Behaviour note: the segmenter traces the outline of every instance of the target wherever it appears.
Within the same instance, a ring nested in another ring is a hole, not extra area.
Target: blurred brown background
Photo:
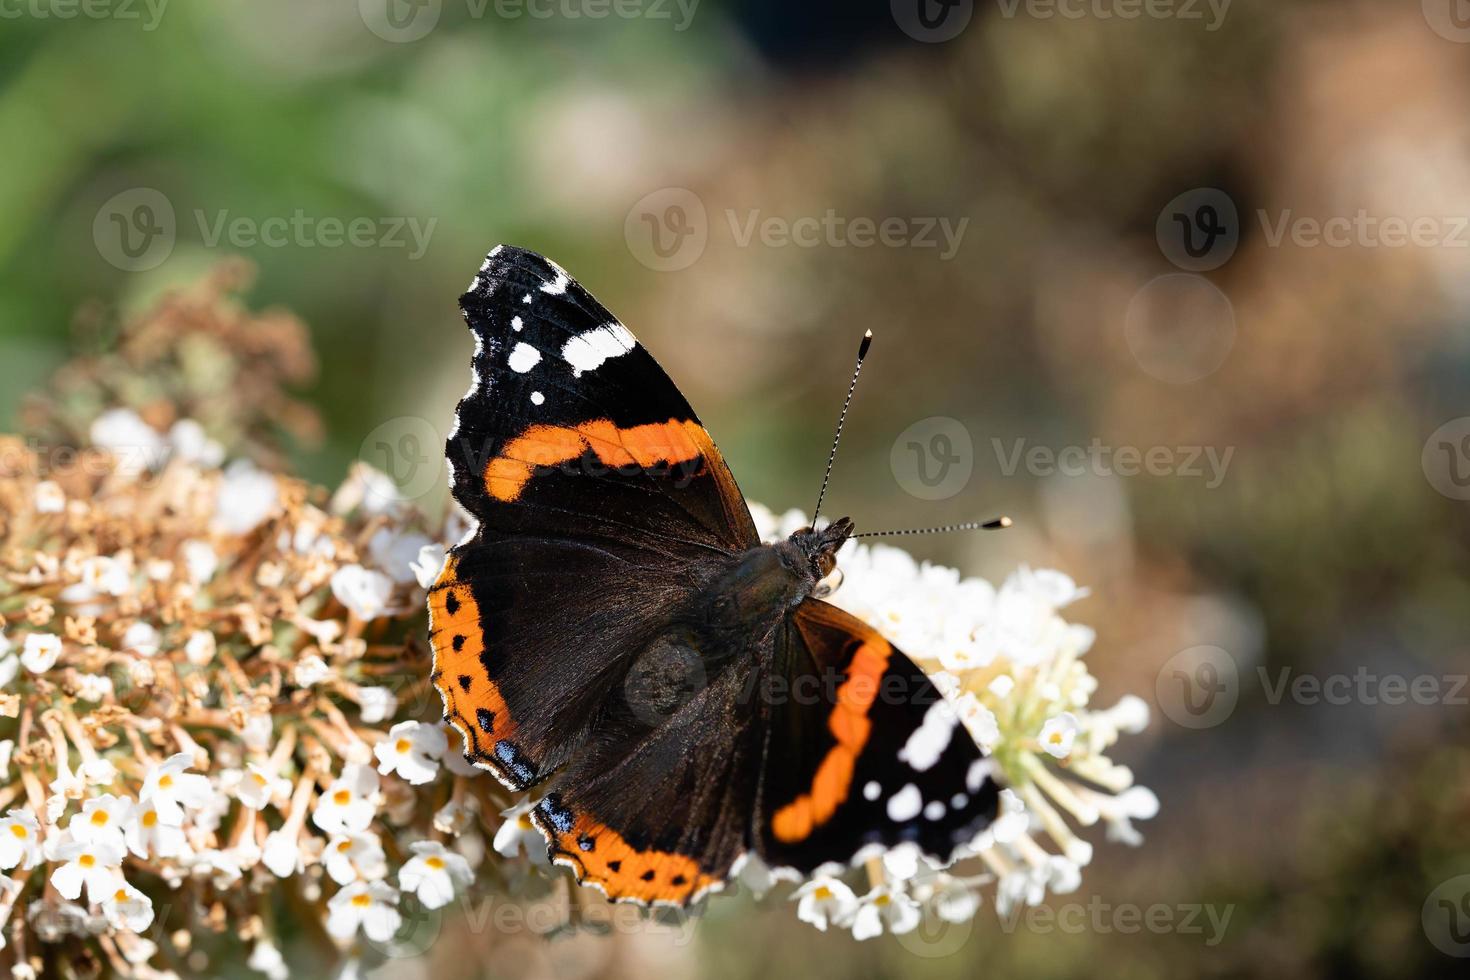
[[[40,0],[7,11],[0,56],[0,420],[11,429],[23,391],[74,344],[100,343],[87,303],[131,307],[235,254],[259,267],[253,303],[291,308],[312,325],[322,360],[320,383],[305,393],[327,416],[325,440],[296,451],[302,472],[335,482],[380,425],[447,427],[471,348],[453,303],[490,245],[509,241],[552,255],[632,327],[687,392],[754,501],[810,509],[857,337],[876,333],[826,508],[875,529],[1011,514],[1018,526],[1004,535],[919,539],[916,552],[997,579],[1021,563],[1061,568],[1094,592],[1069,615],[1099,629],[1091,660],[1102,704],[1133,690],[1156,706],[1153,724],[1116,753],[1163,802],[1141,849],[1104,845],[1071,904],[1088,910],[1081,928],[981,914],[970,928],[903,942],[814,933],[781,901],[718,900],[693,935],[625,919],[613,938],[542,941],[525,924],[445,920],[422,956],[389,962],[377,976],[439,978],[644,976],[1413,977],[1452,972],[1470,952],[1470,635],[1470,3],[1064,0],[837,2],[630,2],[623,17],[591,0],[353,0],[103,4],[91,12]],[[1155,909],[1166,924],[1128,929],[1128,911]]]

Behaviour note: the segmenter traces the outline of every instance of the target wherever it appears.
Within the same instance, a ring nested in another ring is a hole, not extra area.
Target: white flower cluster
[[[919,562],[899,548],[849,541],[837,555],[843,584],[828,600],[868,622],[927,671],[979,745],[997,761],[1005,780],[1000,817],[972,842],[953,867],[938,867],[911,845],[902,845],[867,866],[868,889],[860,897],[844,879],[817,876],[794,892],[799,917],[822,930],[832,926],[851,930],[856,939],[914,930],[927,914],[948,923],[971,919],[981,906],[981,889],[994,882],[996,911],[1003,916],[1019,904],[1039,904],[1047,893],[1063,894],[1076,890],[1094,849],[1072,829],[1104,822],[1110,839],[1136,845],[1142,840],[1131,821],[1155,816],[1159,802],[1150,790],[1133,784],[1132,772],[1104,755],[1122,733],[1138,733],[1148,724],[1148,705],[1131,694],[1109,709],[1095,710],[1088,705],[1097,685],[1081,659],[1096,638],[1091,628],[1066,622],[1058,611],[1087,594],[1061,572],[1019,569],[998,588],[950,568]],[[806,524],[806,516],[794,510],[778,516],[755,505],[751,508],[762,538],[777,541]]]
[[[379,679],[425,688],[427,665],[420,637],[425,589],[441,569],[446,551],[421,532],[382,476],[359,467],[325,510],[308,503],[304,485],[240,462],[226,467],[190,424],[177,423],[166,440],[135,414],[119,409],[100,418],[92,435],[117,459],[105,487],[26,478],[5,489],[11,539],[0,594],[0,919],[0,949],[14,937],[19,970],[44,961],[32,944],[95,939],[116,973],[167,978],[151,961],[180,935],[166,908],[216,908],[215,926],[226,928],[224,894],[254,911],[233,930],[251,949],[248,966],[275,979],[287,974],[265,906],[282,878],[298,878],[296,892],[319,906],[326,932],[346,951],[390,940],[400,927],[403,895],[436,910],[464,893],[484,852],[478,815],[499,811],[502,798],[458,752],[458,735],[433,722],[404,718],[405,699]],[[103,552],[98,542],[119,540],[111,521],[126,525],[128,546]],[[415,695],[416,711],[437,713],[437,705]],[[188,898],[156,900],[188,888]]]

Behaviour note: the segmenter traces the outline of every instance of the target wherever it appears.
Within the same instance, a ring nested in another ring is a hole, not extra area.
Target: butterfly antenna
[[[810,524],[815,526],[826,491],[846,417],[864,360],[872,343],[872,331],[867,329],[861,341],[857,356],[856,364],[838,421],[817,502],[814,508]]]
[[[976,522],[916,529],[863,532],[852,535],[854,537],[868,537],[914,535],[955,532],[957,531],[1004,529],[1012,526],[1012,520],[1008,517],[1003,516],[986,522]]]

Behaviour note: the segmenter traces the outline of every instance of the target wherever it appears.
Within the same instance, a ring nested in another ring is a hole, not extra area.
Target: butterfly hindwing
[[[755,833],[761,856],[769,864],[808,873],[827,863],[846,864],[866,851],[913,843],[934,860],[945,864],[995,818],[999,796],[991,765],[951,706],[922,671],[873,628],[829,603],[808,598],[793,612],[779,637],[768,685],[767,751],[761,778]]]

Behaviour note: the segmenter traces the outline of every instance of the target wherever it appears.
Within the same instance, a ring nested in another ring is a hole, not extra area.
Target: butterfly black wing
[[[869,852],[911,842],[936,861],[948,862],[996,817],[1000,789],[992,777],[994,769],[951,707],[920,668],[866,623],[828,603],[806,598],[778,634],[768,683],[764,755],[754,816],[753,842],[768,865],[809,873],[830,862],[844,865]]]
[[[429,599],[435,682],[448,720],[464,737],[466,756],[517,790],[537,784],[568,759],[598,715],[599,703],[661,626],[660,611],[677,605],[696,588],[706,565],[758,542],[747,507],[718,450],[675,385],[626,328],[557,265],[529,251],[503,246],[492,251],[459,303],[476,342],[472,386],[460,403],[446,448],[453,496],[477,522],[471,536],[453,548]]]

